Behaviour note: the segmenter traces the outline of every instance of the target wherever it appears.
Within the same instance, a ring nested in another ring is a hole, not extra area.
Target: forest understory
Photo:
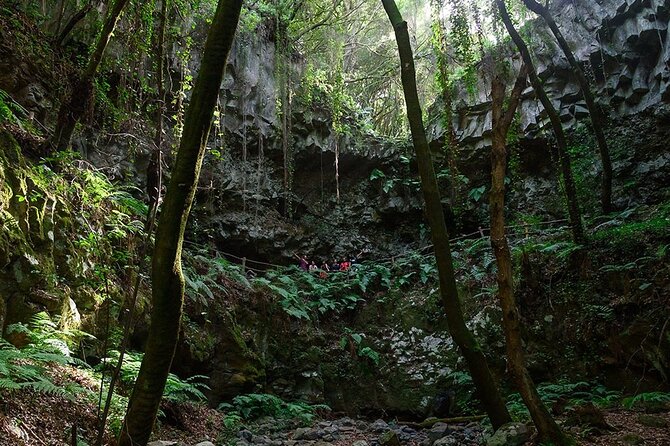
[[[141,446],[373,446],[670,445],[670,81],[669,2],[647,0],[560,1],[510,0],[359,0],[160,0],[149,2],[130,0],[0,1],[0,445]]]

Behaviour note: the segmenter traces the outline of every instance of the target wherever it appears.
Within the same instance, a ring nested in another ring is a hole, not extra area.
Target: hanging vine
[[[447,41],[447,33],[445,25],[442,19],[442,4],[437,0],[431,0],[431,26],[432,30],[431,41],[432,50],[435,56],[437,69],[435,73],[435,79],[443,104],[443,108],[440,118],[441,123],[446,132],[443,147],[444,154],[446,158],[450,179],[450,183],[448,192],[451,202],[455,204],[457,197],[458,171],[457,167],[458,141],[453,123],[453,105],[452,100],[454,87],[451,78],[451,66],[449,62],[449,49]]]
[[[283,157],[283,177],[284,215],[288,217],[292,216],[292,193],[294,166],[294,154],[292,149],[291,126],[291,103],[292,99],[291,76],[291,63],[292,45],[284,10],[284,6],[280,0],[275,0],[275,7],[275,74],[279,87],[279,94],[277,98],[278,115],[281,123],[281,141]]]

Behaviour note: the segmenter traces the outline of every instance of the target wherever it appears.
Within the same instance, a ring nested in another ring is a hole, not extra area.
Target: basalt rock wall
[[[550,2],[549,7],[558,25],[590,81],[597,100],[608,119],[606,134],[614,162],[614,200],[621,207],[663,199],[663,195],[658,193],[670,173],[670,156],[667,149],[670,66],[670,45],[667,34],[670,2],[654,0],[592,0]],[[600,164],[596,154],[597,148],[588,126],[589,114],[572,70],[550,31],[540,17],[524,24],[524,36],[531,49],[539,76],[571,139],[571,146],[587,145],[591,164],[586,175],[594,177],[600,176]],[[553,165],[557,158],[552,149],[552,133],[546,113],[529,86],[523,93],[518,114],[518,130],[520,141],[515,149],[520,161],[520,181],[511,188],[513,207],[559,214],[562,206],[546,206],[556,190]],[[459,169],[477,185],[488,184],[491,119],[490,81],[483,69],[478,75],[475,86],[458,85],[455,95],[453,124],[459,143]],[[442,104],[436,102],[431,110],[430,138],[437,151],[444,143],[445,130],[438,117]],[[515,47],[508,41],[495,50],[506,52],[513,61],[511,72],[517,71],[521,61]],[[651,193],[643,197],[636,192],[639,187]],[[633,177],[640,180],[632,189],[629,184]]]

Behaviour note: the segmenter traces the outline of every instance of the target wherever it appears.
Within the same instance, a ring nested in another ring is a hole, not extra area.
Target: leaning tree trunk
[[[214,111],[228,55],[233,42],[243,0],[220,0],[206,42],[202,62],[185,119],[184,131],[158,223],[152,266],[153,302],[151,322],[144,358],[129,403],[119,440],[119,446],[144,446],[149,439],[175,351],[181,319],[184,294],[184,280],[181,267],[181,255],[184,232],[195,193]]]
[[[467,362],[473,381],[477,388],[480,397],[494,427],[498,428],[511,420],[502,397],[488,366],[486,359],[476,340],[467,327],[459,300],[452,261],[450,245],[440,196],[422,120],[422,113],[417,93],[415,71],[410,41],[407,26],[393,0],[381,0],[395,32],[401,64],[401,76],[413,144],[415,149],[428,221],[430,226],[439,275],[440,291],[448,322],[450,333]]]
[[[47,151],[58,151],[65,150],[69,147],[72,135],[77,124],[87,109],[92,98],[94,77],[102,60],[103,55],[124,8],[130,0],[116,0],[105,21],[94,50],[90,57],[85,69],[73,86],[72,93],[70,99],[62,104],[59,111],[56,129],[53,139],[47,142]]]
[[[506,160],[506,137],[514,116],[526,79],[526,69],[523,65],[511,94],[507,110],[503,110],[503,103],[505,99],[505,84],[498,76],[494,76],[492,83],[492,149],[491,153],[492,175],[492,182],[490,194],[490,211],[491,241],[497,264],[498,296],[502,312],[508,361],[511,374],[524,402],[528,409],[542,440],[551,441],[555,446],[570,444],[543,403],[525,365],[524,348],[521,333],[521,324],[513,290],[513,280],[512,259],[505,231],[504,204]]]
[[[550,28],[567,59],[580,86],[590,115],[599,150],[602,165],[601,208],[604,213],[612,212],[612,165],[608,146],[604,132],[605,122],[604,117],[600,108],[597,104],[594,97],[589,83],[585,75],[568,44],[552,16],[548,8],[534,0],[523,0],[524,4],[531,10],[542,17]]]
[[[501,17],[510,36],[517,47],[527,68],[530,81],[534,91],[547,113],[556,137],[557,146],[564,183],[567,204],[570,223],[572,230],[574,243],[583,244],[585,240],[576,188],[573,176],[570,158],[567,148],[567,141],[564,133],[559,115],[547,95],[538,76],[528,48],[512,23],[506,8],[504,0],[496,0]]]
[[[55,39],[56,46],[61,46],[64,40],[79,22],[92,10],[93,6],[93,0],[92,0],[87,3],[78,11],[72,16],[64,28],[59,33]]]

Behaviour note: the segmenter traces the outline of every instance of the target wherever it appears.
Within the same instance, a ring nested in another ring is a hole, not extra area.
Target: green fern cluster
[[[0,89],[0,123],[9,122],[16,122],[17,118],[15,117],[13,109],[13,105],[10,101],[9,96],[4,90]]]
[[[624,398],[622,401],[622,405],[627,409],[642,409],[650,412],[667,410],[670,406],[670,393],[666,392],[645,392],[647,393],[642,393],[629,397]]]
[[[310,423],[314,418],[318,410],[330,410],[329,406],[321,404],[313,405],[303,402],[288,402],[275,395],[269,394],[254,394],[252,393],[235,397],[232,404],[224,403],[219,405],[218,409],[230,411],[229,416],[238,417],[247,420],[251,420],[267,416],[277,419],[292,419],[304,424]]]
[[[39,392],[70,398],[83,389],[78,384],[70,383],[61,386],[54,384],[47,372],[52,364],[69,365],[87,367],[85,363],[73,356],[70,347],[73,340],[82,336],[91,336],[76,330],[61,330],[49,317],[46,313],[39,313],[32,317],[28,325],[22,324],[11,324],[7,329],[8,334],[26,340],[26,346],[18,348],[5,340],[0,338],[0,389],[12,390],[23,389],[29,389]]]
[[[582,381],[574,383],[562,381],[557,383],[543,383],[538,385],[537,389],[543,402],[547,405],[550,406],[560,400],[566,401],[565,407],[572,407],[590,403],[600,407],[610,407],[616,404],[620,401],[622,396],[620,391],[608,389],[602,385]],[[515,419],[527,419],[529,414],[527,409],[518,393],[514,393],[508,397],[507,407],[510,412]]]
[[[240,266],[233,264],[226,259],[220,256],[211,257],[204,254],[187,255],[184,256],[184,266],[183,271],[186,288],[186,296],[205,307],[209,305],[210,301],[214,299],[216,295],[229,296],[229,290],[225,287],[223,278],[225,278],[238,283],[248,288],[251,286]]]
[[[359,301],[363,300],[365,294],[374,279],[380,277],[380,270],[372,270],[360,268],[350,273],[331,273],[325,278],[321,278],[311,273],[305,272],[295,268],[291,268],[284,271],[270,271],[264,277],[258,278],[253,281],[254,286],[268,289],[280,297],[280,304],[283,310],[291,316],[300,319],[308,320],[316,318],[329,312],[337,313],[354,308]],[[384,272],[390,276],[390,272],[384,268]]]
[[[168,376],[163,396],[165,399],[176,402],[201,401],[207,400],[203,390],[211,389],[201,381],[208,379],[208,376],[196,375],[184,380],[171,373]],[[143,354],[134,352],[126,352],[120,374],[120,381],[129,388],[134,384],[138,376],[143,356]],[[118,362],[119,352],[115,350],[111,350],[98,368],[99,371],[111,367]]]

